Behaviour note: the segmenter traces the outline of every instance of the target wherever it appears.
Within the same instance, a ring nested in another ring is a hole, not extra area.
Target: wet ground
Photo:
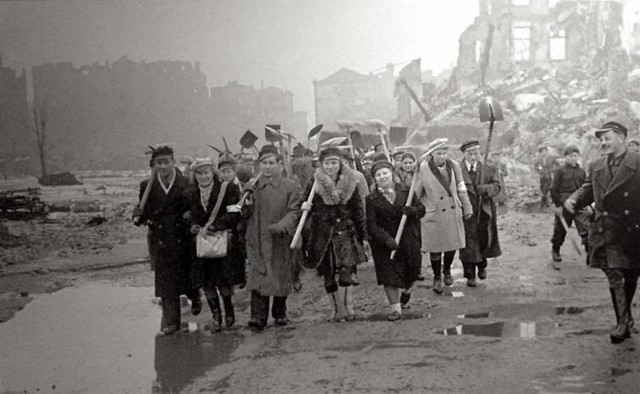
[[[426,282],[419,282],[402,322],[386,322],[387,308],[382,289],[376,285],[372,265],[365,265],[358,271],[361,284],[354,293],[359,319],[352,323],[327,323],[331,309],[320,280],[310,270],[305,274],[303,291],[291,296],[287,305],[294,325],[276,328],[271,325],[262,333],[252,333],[244,327],[248,319],[248,295],[239,290],[235,297],[241,327],[214,334],[209,333],[210,314],[206,306],[198,317],[191,316],[186,301],[183,306],[183,331],[173,336],[156,336],[160,322],[160,307],[153,295],[153,277],[144,264],[90,273],[38,275],[0,283],[13,291],[2,295],[23,303],[25,308],[0,325],[0,393],[48,392],[81,393],[271,392],[276,393],[338,392],[549,393],[640,393],[640,333],[619,346],[610,345],[607,334],[614,322],[604,276],[598,271],[586,268],[581,257],[566,243],[561,271],[551,269],[548,242],[552,217],[540,214],[531,216],[517,215],[501,218],[501,233],[504,256],[489,263],[489,277],[476,288],[466,287],[458,260],[454,264],[454,283],[441,297],[432,293],[429,269],[425,266]]]

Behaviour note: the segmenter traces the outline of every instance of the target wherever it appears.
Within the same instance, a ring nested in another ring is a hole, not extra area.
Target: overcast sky
[[[24,64],[70,61],[77,65],[115,60],[125,54],[135,61],[176,60],[199,61],[211,86],[223,85],[232,79],[259,87],[261,83],[285,88],[294,92],[296,109],[308,111],[310,123],[313,118],[313,80],[323,78],[343,67],[366,73],[380,70],[388,63],[402,63],[421,56],[423,69],[442,70],[456,63],[459,34],[472,22],[478,11],[478,0],[139,0],[50,0],[46,1],[0,1],[0,50],[5,64],[19,69]]]

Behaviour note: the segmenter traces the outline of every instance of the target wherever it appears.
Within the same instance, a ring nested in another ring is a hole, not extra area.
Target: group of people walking
[[[230,328],[236,323],[232,298],[235,286],[252,292],[249,325],[253,331],[262,331],[267,325],[270,310],[276,325],[287,325],[287,297],[294,288],[299,289],[301,266],[317,270],[334,309],[333,322],[350,321],[357,317],[353,299],[358,265],[373,259],[378,286],[382,285],[390,306],[388,320],[401,320],[403,309],[409,306],[414,283],[420,278],[423,255],[428,255],[433,273],[433,291],[438,294],[453,284],[452,265],[458,252],[467,286],[474,287],[487,276],[488,259],[501,256],[495,199],[503,191],[501,167],[480,161],[480,142],[471,139],[459,146],[464,158],[459,162],[449,157],[450,147],[447,139],[438,139],[429,144],[430,155],[419,158],[405,151],[392,162],[380,153],[361,164],[354,161],[353,150],[330,146],[320,151],[316,167],[308,161],[289,174],[284,170],[282,153],[273,145],[266,145],[258,152],[258,173],[251,181],[237,179],[233,157],[221,156],[216,167],[211,159],[196,159],[190,167],[193,179],[188,179],[176,168],[172,148],[164,146],[152,150],[152,176],[140,186],[141,203],[134,213],[135,225],[147,224],[150,256],[155,268],[156,295],[162,299],[162,331],[168,335],[180,329],[180,295],[185,294],[191,301],[193,315],[201,312],[201,289],[213,315],[212,331],[220,331],[224,324]],[[564,166],[554,172],[549,190],[557,212],[553,241],[553,260],[561,260],[559,251],[567,232],[561,221],[579,223],[591,266],[603,269],[609,281],[617,323],[610,339],[616,344],[629,337],[632,326],[631,305],[640,271],[638,260],[640,240],[640,191],[640,155],[625,149],[626,127],[611,121],[597,131],[604,157],[591,164],[589,175],[577,165],[578,148],[566,147]],[[225,234],[227,252],[215,257],[200,257],[198,237],[207,234]],[[302,237],[294,237],[300,224]],[[590,227],[585,217],[592,215]],[[302,227],[301,216],[307,219]]]

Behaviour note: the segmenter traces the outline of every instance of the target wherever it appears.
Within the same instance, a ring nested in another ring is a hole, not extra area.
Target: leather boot
[[[225,322],[227,327],[232,327],[235,323],[235,316],[234,307],[232,303],[232,299],[231,295],[227,296],[222,296],[224,307],[225,318]]]
[[[610,337],[612,344],[618,344],[624,341],[624,339],[629,338],[630,334],[628,325],[629,321],[629,314],[624,287],[620,286],[615,288],[610,289],[611,296],[614,307],[614,311],[616,314],[617,325],[611,333]]]
[[[400,300],[401,308],[403,309],[407,309],[411,307],[408,305],[411,297],[411,293],[408,293],[402,292],[400,296]]]
[[[352,321],[356,319],[355,310],[354,311],[353,300],[353,291],[354,287],[352,286],[348,286],[340,289],[344,289],[345,295],[345,306],[347,313],[346,321]]]
[[[212,312],[213,320],[211,328],[211,332],[220,332],[222,329],[222,318],[219,299],[217,295],[213,296],[214,295],[208,295],[207,300],[209,306]]]
[[[433,281],[433,285],[432,290],[437,294],[442,294],[443,290],[443,286],[442,279],[439,277],[435,277]]]
[[[339,288],[336,292],[329,293],[330,298],[334,306],[335,311],[332,320],[334,322],[342,322],[346,320],[347,314],[345,303],[344,293],[343,288]]]
[[[635,326],[634,322],[631,311],[632,311],[632,303],[637,287],[637,282],[625,280],[625,293],[628,312],[628,326],[630,330]]]

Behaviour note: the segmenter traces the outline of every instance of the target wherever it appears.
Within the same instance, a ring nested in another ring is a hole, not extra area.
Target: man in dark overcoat
[[[500,184],[496,167],[480,162],[480,143],[476,140],[468,140],[461,145],[461,150],[464,154],[464,158],[461,163],[461,168],[469,199],[472,205],[473,215],[464,219],[465,239],[465,247],[460,250],[460,259],[463,263],[464,275],[467,280],[467,286],[476,287],[476,272],[479,279],[484,280],[486,277],[487,259],[501,256],[501,251],[498,236],[496,207],[493,200],[500,192]],[[483,182],[483,171],[486,171]]]
[[[182,217],[189,207],[184,195],[189,185],[189,181],[176,169],[173,149],[168,146],[160,146],[153,149],[151,162],[153,170],[154,178],[148,199],[143,209],[135,208],[133,215],[134,225],[147,225],[149,233],[149,247],[150,259],[155,263],[155,296],[161,298],[163,314],[161,326],[161,331],[165,334],[172,334],[180,329],[180,295],[185,294],[195,302],[199,302],[199,295],[197,290],[192,286],[190,260],[188,247],[189,239],[187,221]],[[140,198],[141,200],[148,184],[148,179],[140,184]]]
[[[630,337],[630,330],[634,324],[631,312],[632,301],[636,290],[640,269],[640,156],[627,150],[625,143],[628,129],[616,122],[608,122],[594,133],[600,141],[603,156],[591,163],[585,183],[564,204],[565,209],[572,213],[595,202],[595,215],[593,224],[589,231],[588,245],[589,249],[589,266],[602,269],[607,277],[617,323],[610,335],[612,343],[619,343]]]

